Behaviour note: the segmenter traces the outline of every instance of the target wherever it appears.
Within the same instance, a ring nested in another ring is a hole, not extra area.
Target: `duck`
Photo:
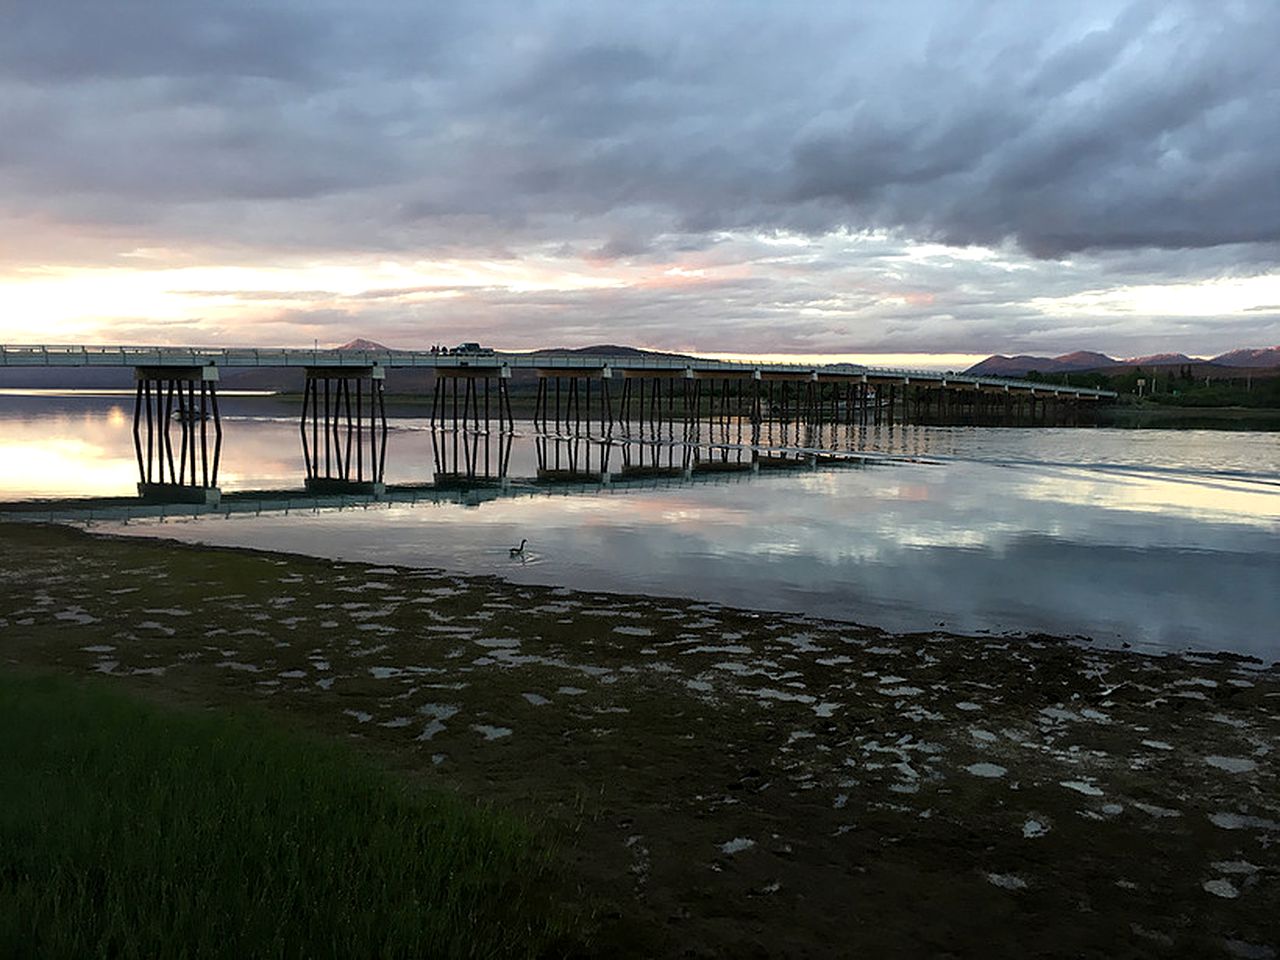
[[[512,557],[519,557],[523,556],[526,543],[527,543],[527,538],[521,540],[519,547],[513,547],[509,549],[509,555]]]

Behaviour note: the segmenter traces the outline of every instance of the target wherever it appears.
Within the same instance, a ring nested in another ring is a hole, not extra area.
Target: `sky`
[[[713,355],[945,355],[947,364],[992,353],[1102,351],[1121,357],[1176,350],[1204,357],[1237,347],[1280,345],[1280,14],[1275,0],[1033,3],[897,0],[893,3],[649,2],[222,0],[44,0],[0,9],[0,342],[311,346],[365,337],[406,349],[467,340],[510,349],[616,343]]]

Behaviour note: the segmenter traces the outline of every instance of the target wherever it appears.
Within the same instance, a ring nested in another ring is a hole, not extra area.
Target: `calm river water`
[[[739,606],[812,613],[900,630],[1047,632],[1153,649],[1231,650],[1273,660],[1280,657],[1280,441],[1276,434],[1203,431],[896,427],[849,430],[824,438],[822,447],[868,455],[845,465],[724,474],[640,489],[578,487],[570,495],[505,497],[475,505],[429,502],[350,508],[94,523],[116,532],[498,575],[514,581],[690,597]],[[137,479],[131,436],[132,399],[118,395],[18,395],[0,393],[0,499],[131,496]],[[224,398],[223,491],[300,489],[304,470],[295,410],[274,398]],[[437,452],[420,407],[395,412],[388,443],[388,483],[430,485],[453,437]],[[531,479],[560,452],[564,469],[573,454],[568,444],[546,446],[540,465],[531,424],[522,424],[510,449],[508,476]],[[608,450],[612,472],[643,454],[615,445]],[[504,454],[495,437],[488,448],[492,471]],[[682,448],[661,447],[658,456],[680,462]],[[528,538],[525,556],[512,559],[509,548]],[[604,451],[591,446],[592,469]]]

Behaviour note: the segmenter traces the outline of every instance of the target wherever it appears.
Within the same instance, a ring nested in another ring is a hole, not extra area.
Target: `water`
[[[939,428],[898,427],[827,434],[821,445],[869,455],[844,465],[659,480],[642,489],[581,484],[562,497],[530,484],[487,488],[492,502],[403,504],[102,524],[113,531],[499,575],[513,581],[689,597],[747,607],[805,612],[901,630],[1046,632],[1161,650],[1230,650],[1276,660],[1280,647],[1280,442],[1274,434],[1204,431]],[[129,397],[0,397],[0,500],[56,496],[129,496],[136,481]],[[222,490],[299,489],[304,468],[294,409],[272,398],[226,398]],[[388,444],[388,483],[430,485],[440,457],[453,469],[466,458],[465,438],[433,437],[416,407],[394,420]],[[529,424],[510,446],[510,478],[532,478],[540,467],[569,466],[571,446],[546,445],[541,464]],[[474,448],[475,462],[494,471],[505,453],[495,438]],[[662,446],[656,454],[680,464],[683,448]],[[617,476],[625,451],[610,448],[610,468]],[[524,557],[509,555],[522,538],[530,539]],[[712,456],[751,459],[735,448]],[[593,471],[604,451],[591,447]]]

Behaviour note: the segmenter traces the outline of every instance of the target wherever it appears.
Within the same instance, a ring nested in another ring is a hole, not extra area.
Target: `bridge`
[[[536,354],[490,351],[468,353],[403,350],[340,350],[332,349],[50,345],[0,345],[0,367],[263,368],[429,368],[442,373],[489,370],[508,377],[511,370],[528,369],[546,373],[584,376],[594,372],[607,380],[612,372],[691,377],[747,377],[844,378],[869,382],[951,386],[1095,400],[1116,398],[1115,392],[1082,387],[1052,386],[1028,380],[851,364],[812,365],[637,355]]]
[[[852,364],[813,365],[735,361],[652,355],[531,354],[489,351],[328,350],[135,346],[0,345],[0,368],[121,367],[135,371],[133,435],[141,498],[157,502],[216,503],[223,434],[217,388],[223,370],[250,368],[293,368],[302,373],[299,427],[309,495],[385,495],[386,422],[385,383],[387,370],[428,369],[434,373],[430,422],[434,429],[472,435],[509,434],[516,430],[510,385],[515,375],[536,383],[531,419],[535,433],[543,437],[588,436],[642,438],[699,443],[703,427],[719,432],[721,443],[759,447],[773,443],[773,428],[822,431],[824,427],[940,423],[1071,425],[1079,423],[1081,406],[1114,399],[1115,392],[1014,379]]]

